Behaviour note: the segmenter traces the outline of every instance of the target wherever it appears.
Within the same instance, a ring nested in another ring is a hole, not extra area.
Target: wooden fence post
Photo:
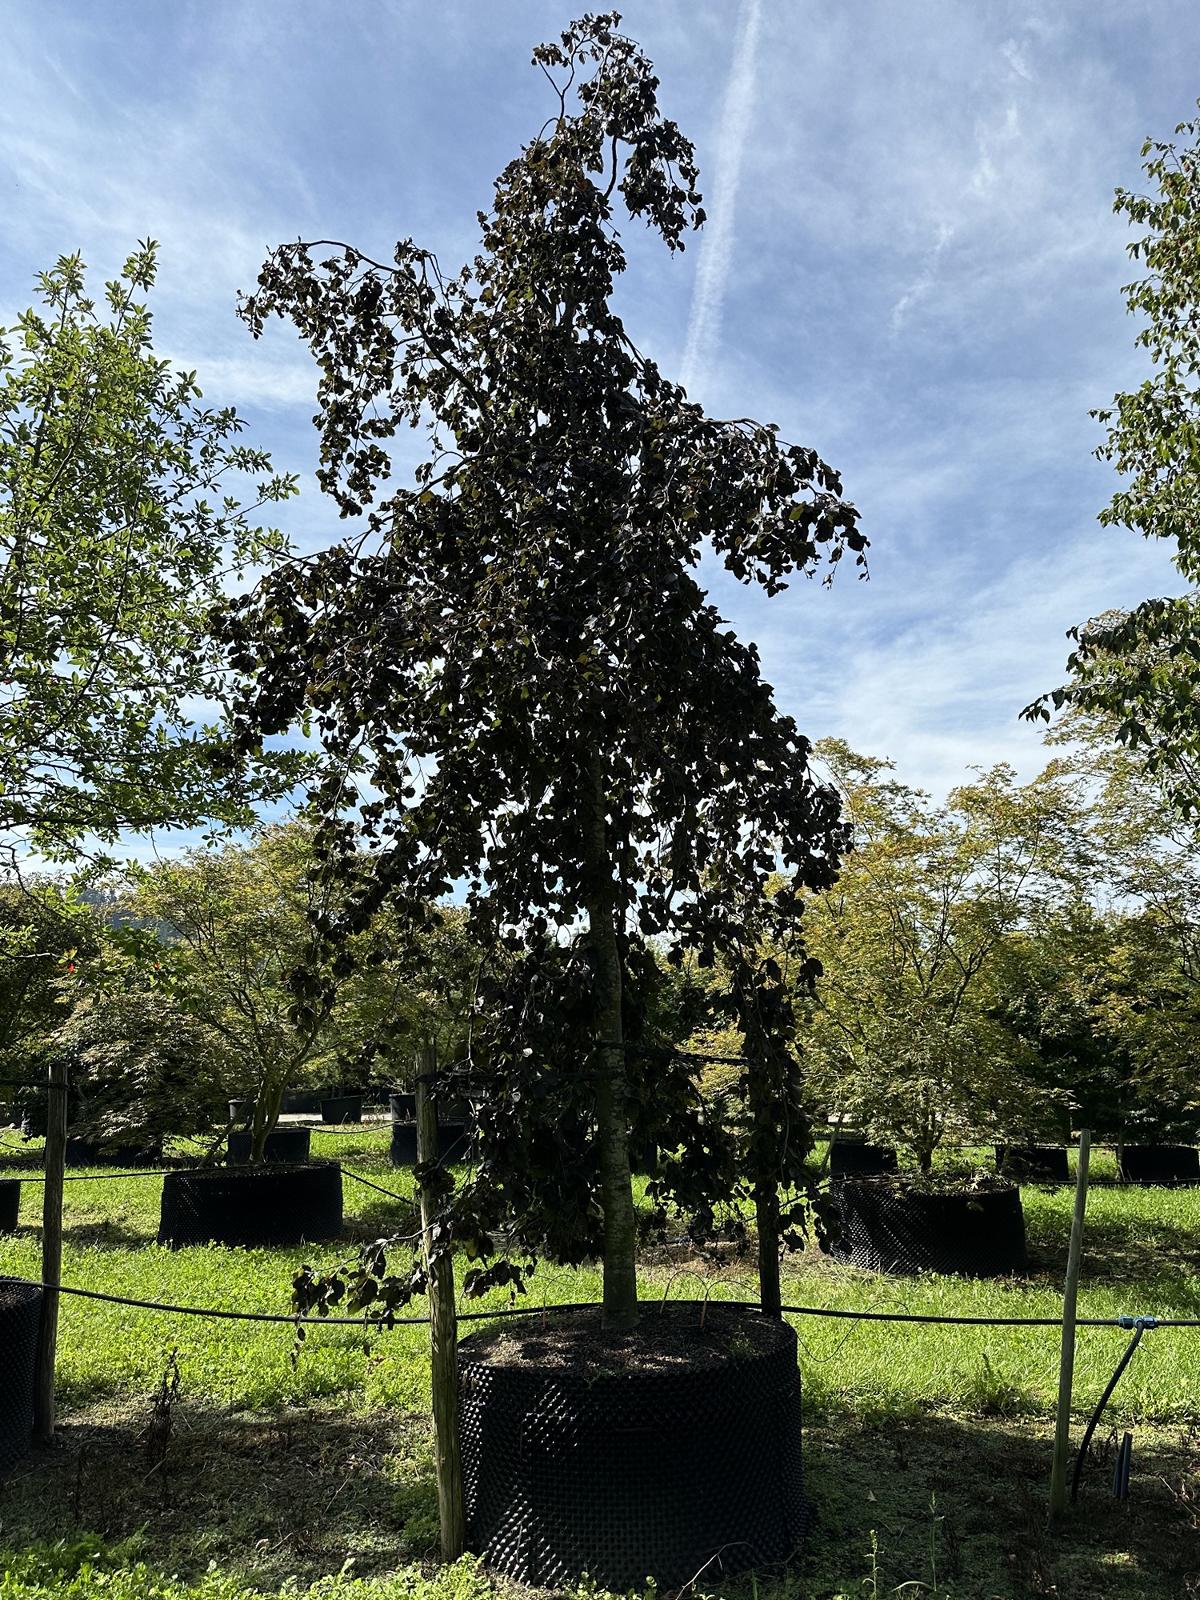
[[[41,1277],[44,1287],[35,1366],[34,1433],[39,1443],[52,1443],[55,1431],[55,1372],[59,1299],[57,1286],[61,1280],[63,1186],[67,1127],[68,1087],[65,1061],[57,1057],[51,1059],[48,1084],[47,1127],[44,1163],[42,1251]]]
[[[1076,1312],[1089,1173],[1091,1130],[1085,1129],[1080,1131],[1077,1161],[1077,1174],[1073,1217],[1064,1290],[1056,1428],[1050,1490],[1050,1517],[1057,1517],[1065,1510],[1067,1502],[1067,1468],[1070,1445],[1070,1425],[1076,1330]]]
[[[448,1253],[433,1258],[431,1231],[436,1205],[436,1192],[426,1181],[420,1184],[422,1243],[428,1280],[433,1418],[435,1429],[435,1459],[442,1559],[450,1563],[463,1553],[465,1541],[465,1516],[458,1429],[457,1325],[453,1260]],[[437,1108],[431,1081],[436,1068],[436,1052],[430,1044],[418,1051],[416,1085],[417,1168],[437,1162],[439,1142]]]

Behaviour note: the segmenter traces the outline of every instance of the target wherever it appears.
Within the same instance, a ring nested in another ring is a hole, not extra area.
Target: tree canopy
[[[1109,719],[1117,737],[1138,752],[1150,769],[1165,774],[1174,803],[1188,816],[1200,813],[1200,607],[1196,594],[1200,578],[1200,118],[1179,124],[1175,142],[1146,141],[1141,152],[1149,188],[1145,193],[1117,189],[1114,209],[1143,231],[1127,248],[1146,273],[1123,289],[1128,310],[1140,320],[1135,343],[1149,354],[1152,371],[1136,388],[1115,395],[1110,405],[1092,413],[1107,429],[1097,454],[1116,468],[1121,482],[1099,520],[1166,543],[1187,589],[1182,595],[1150,598],[1130,611],[1108,613],[1074,630],[1075,647],[1068,661],[1069,682],[1026,707],[1025,716],[1049,719],[1052,707],[1074,706]]]
[[[317,357],[322,484],[360,531],[305,565],[273,573],[226,618],[231,661],[251,682],[239,723],[247,748],[308,718],[331,764],[312,792],[318,853],[331,873],[369,848],[374,879],[323,932],[336,943],[387,901],[422,907],[460,885],[481,946],[507,940],[510,958],[490,999],[489,1096],[516,1105],[529,1079],[580,1048],[579,1030],[554,1021],[583,1009],[587,1044],[583,1128],[598,1154],[596,1199],[604,1218],[605,1314],[614,1325],[636,1317],[626,1050],[646,940],[693,948],[706,963],[737,940],[745,906],[760,900],[781,863],[794,879],[762,913],[784,925],[798,915],[798,888],[830,882],[845,841],[835,793],[810,776],[807,741],[775,704],[755,651],[726,626],[697,579],[701,550],[711,548],[735,577],[775,595],[790,579],[863,554],[866,542],[836,473],[811,449],[785,442],[774,424],[711,417],[635,346],[610,301],[626,262],[617,213],[645,223],[674,254],[703,219],[692,144],[660,110],[653,66],[611,13],[585,17],[533,54],[553,85],[550,119],[498,177],[477,256],[455,273],[408,239],[383,263],[329,240],[281,246],[266,264],[242,314],[256,334],[272,314],[290,319]],[[388,444],[405,426],[425,429],[429,450],[411,486],[395,476]],[[503,1195],[513,1154],[489,1141],[483,1195]],[[458,1226],[488,1238],[483,1209],[467,1222],[461,1200]]]
[[[228,578],[281,556],[282,536],[253,524],[254,511],[295,492],[294,478],[273,474],[269,456],[238,441],[243,425],[233,410],[204,408],[194,374],[173,369],[153,353],[151,315],[140,299],[155,283],[156,246],[147,240],[106,287],[104,312],[89,297],[80,256],[64,257],[38,280],[41,302],[0,333],[0,852],[12,868],[30,847],[47,859],[72,859],[82,848],[111,843],[121,832],[251,819],[250,801],[297,774],[298,757],[276,754],[248,769],[229,760],[229,748],[215,726],[197,725],[193,705],[206,699],[219,708],[226,675],[204,620]]]
[[[1015,934],[1038,927],[1083,890],[1086,857],[1081,834],[1082,800],[1065,765],[1058,763],[1029,785],[1018,785],[1010,768],[997,767],[953,791],[942,806],[893,777],[889,761],[855,755],[842,741],[826,740],[816,747],[840,783],[856,842],[836,884],[813,899],[808,909],[808,944],[823,966],[806,1038],[813,1091],[872,1134],[909,1145],[925,1170],[942,1140],[1036,1130],[1054,1122],[1055,1096],[1034,1068],[1036,1055],[997,1013],[995,1001],[1006,944]]]

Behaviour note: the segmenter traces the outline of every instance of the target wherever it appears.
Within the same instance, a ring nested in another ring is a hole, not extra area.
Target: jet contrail
[[[689,389],[701,378],[720,337],[724,295],[734,249],[734,223],[742,157],[752,109],[755,85],[755,55],[761,17],[761,0],[741,0],[734,52],[721,114],[713,196],[695,278],[682,369],[683,384]]]

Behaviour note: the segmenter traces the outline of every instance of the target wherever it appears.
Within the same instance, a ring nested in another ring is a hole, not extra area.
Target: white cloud
[[[734,51],[721,117],[714,187],[695,280],[682,369],[682,381],[689,390],[702,381],[709,360],[720,339],[725,288],[734,256],[736,212],[743,154],[755,102],[755,57],[761,21],[761,0],[742,0]]]

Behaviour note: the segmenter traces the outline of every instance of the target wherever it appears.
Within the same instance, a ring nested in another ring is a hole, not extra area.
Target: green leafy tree
[[[139,960],[123,960],[113,953],[102,982],[96,982],[94,966],[64,1021],[45,1042],[45,1052],[65,1055],[73,1090],[70,1131],[95,1142],[159,1153],[168,1137],[208,1132],[220,1111],[233,1074],[227,1038],[183,1005],[171,982]]]
[[[69,980],[94,961],[104,947],[103,921],[79,884],[40,874],[17,881],[0,881],[0,1106],[7,1108],[8,1118],[19,1121],[28,1114],[33,1125],[43,1121],[46,1095],[31,1082],[45,1075],[45,1048],[63,1022],[73,992]]]
[[[1148,186],[1146,193],[1116,190],[1115,210],[1144,231],[1128,246],[1130,256],[1146,273],[1124,288],[1126,305],[1141,323],[1135,342],[1149,354],[1152,371],[1135,389],[1116,394],[1110,406],[1093,413],[1108,431],[1097,453],[1120,473],[1120,486],[1099,518],[1103,524],[1129,527],[1145,537],[1166,542],[1187,589],[1181,596],[1151,598],[1130,611],[1109,613],[1074,631],[1068,683],[1026,708],[1025,716],[1049,719],[1052,707],[1074,706],[1109,720],[1117,738],[1138,752],[1150,770],[1163,774],[1173,802],[1186,816],[1200,812],[1200,646],[1200,272],[1200,119],[1179,124],[1176,143],[1147,140],[1141,149]]]
[[[667,1054],[636,1056],[655,940],[709,962],[738,939],[740,918],[782,861],[800,886],[828,883],[843,845],[836,795],[810,778],[807,743],[775,705],[754,649],[734,637],[698,583],[702,549],[769,594],[866,544],[835,471],[767,423],[711,418],[634,346],[611,302],[626,261],[617,215],[643,221],[674,252],[703,220],[692,144],[658,108],[658,80],[642,51],[607,14],[586,17],[533,55],[554,86],[550,119],[498,177],[477,256],[453,274],[408,239],[384,263],[331,241],[283,246],[268,261],[243,314],[256,334],[275,313],[292,321],[318,360],[322,483],[346,517],[365,519],[365,533],[263,583],[228,619],[231,662],[252,681],[242,725],[248,747],[309,717],[330,763],[313,793],[318,851],[333,875],[369,851],[375,881],[326,932],[335,946],[386,902],[424,907],[461,882],[477,943],[507,943],[508,962],[486,990],[488,1110],[479,1134],[476,1178],[439,1231],[486,1257],[501,1224],[518,1254],[601,1252],[606,1324],[626,1328],[636,1320],[635,1219],[629,1163],[633,1092],[660,1071],[657,1101],[679,1113],[663,1147],[682,1150],[681,1185],[718,1166],[683,1072]],[[427,429],[430,449],[411,486],[396,481],[388,443],[408,426]],[[585,1188],[561,1189],[565,1129]],[[799,914],[790,886],[762,913],[785,924]],[[519,1272],[505,1260],[472,1276],[476,1287]]]
[[[1200,837],[1195,819],[1178,806],[1177,769],[1156,768],[1116,739],[1112,716],[1088,714],[1075,707],[1052,734],[1092,792],[1088,818],[1093,899],[1108,910],[1092,964],[1093,1013],[1098,1036],[1110,1042],[1128,1065],[1128,1080],[1122,1084],[1121,1121],[1131,1128],[1168,1130],[1171,1124],[1196,1120],[1200,1099],[1195,1079],[1195,1037],[1200,1018]]]
[[[289,979],[311,938],[312,922],[327,912],[328,890],[312,876],[311,835],[302,824],[261,827],[248,844],[228,842],[222,847],[193,850],[177,861],[131,868],[130,911],[163,929],[162,963],[169,969],[172,1003],[220,1045],[227,1092],[254,1098],[253,1160],[261,1160],[266,1137],[278,1120],[284,1094],[329,1043],[337,1001],[353,967],[348,961],[325,975],[326,1001],[319,1009],[298,1014]]]
[[[808,902],[807,940],[823,971],[809,1025],[810,1071],[815,1092],[874,1135],[907,1144],[925,1172],[942,1140],[1030,1127],[1053,1112],[1056,1098],[1036,1077],[1034,1053],[991,1007],[996,970],[1008,937],[1043,920],[1069,896],[1072,875],[1084,869],[1076,788],[1061,764],[1021,787],[1008,767],[996,767],[952,792],[943,806],[890,776],[891,762],[856,755],[842,741],[826,740],[816,747],[838,781],[854,831],[854,847],[836,884]]]
[[[153,286],[157,247],[147,240],[106,287],[103,313],[87,295],[83,262],[66,256],[38,280],[41,302],[0,335],[0,857],[14,863],[30,849],[60,860],[112,842],[123,832],[206,823],[246,823],[255,797],[288,784],[301,768],[300,758],[279,753],[248,767],[230,761],[229,746],[214,726],[196,726],[189,709],[196,697],[221,705],[225,672],[206,632],[205,615],[231,577],[283,555],[283,539],[252,524],[256,509],[294,493],[295,479],[273,474],[268,455],[237,442],[243,425],[232,410],[203,408],[193,374],[175,371],[153,354],[151,315],[139,298]],[[245,484],[253,487],[247,504],[237,496]]]
[[[440,1061],[448,1064],[463,1060],[470,1052],[473,1000],[481,969],[488,957],[471,939],[468,913],[460,906],[431,907],[421,921],[383,908],[372,922],[369,958],[357,962],[341,991],[336,1012],[336,1026],[327,1030],[334,1059],[328,1069],[347,1085],[383,1078],[397,1086],[412,1085],[417,1049],[431,1043]]]

